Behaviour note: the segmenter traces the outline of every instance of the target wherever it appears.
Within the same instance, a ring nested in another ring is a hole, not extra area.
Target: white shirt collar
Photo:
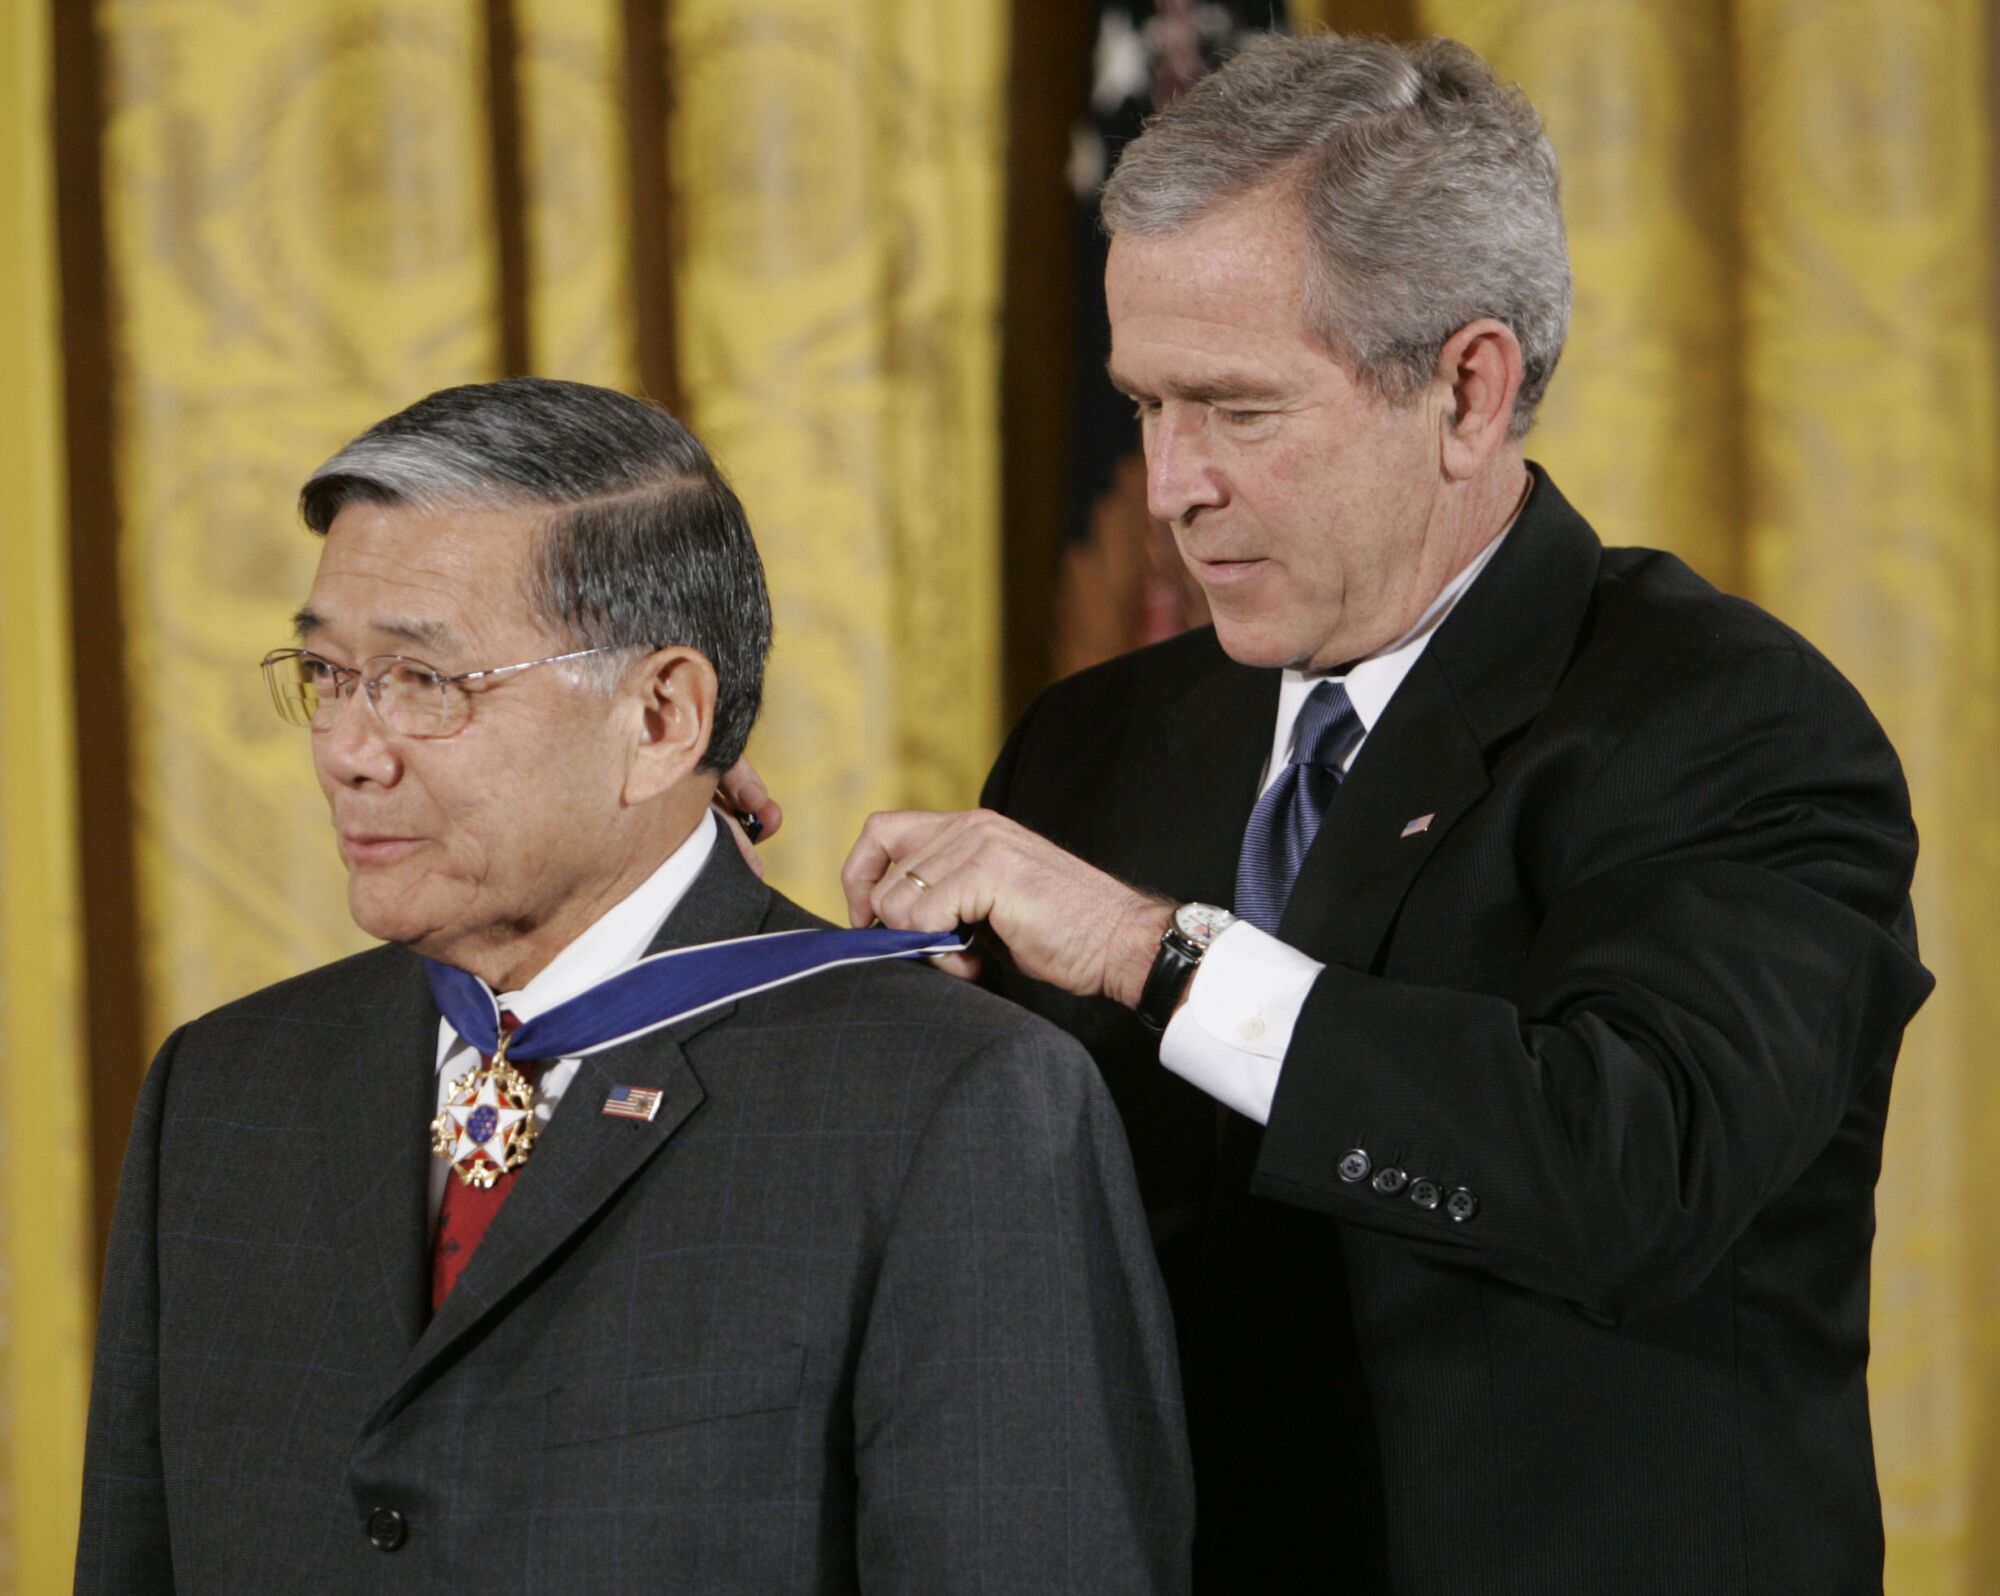
[[[519,991],[499,994],[501,1006],[525,1022],[567,1000],[636,961],[643,955],[704,866],[717,840],[717,827],[705,818],[646,880],[584,930]]]
[[[1262,785],[1267,786],[1290,760],[1298,715],[1311,691],[1323,680],[1343,680],[1350,701],[1364,729],[1343,760],[1343,769],[1349,768],[1382,713],[1435,632],[1499,549],[1514,525],[1513,520],[1444,587],[1416,623],[1400,637],[1374,653],[1348,666],[1344,674],[1335,672],[1310,674],[1291,668],[1283,670],[1274,738]]]

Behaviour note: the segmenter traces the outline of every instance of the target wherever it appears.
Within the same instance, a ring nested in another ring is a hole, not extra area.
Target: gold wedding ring
[[[929,889],[930,884],[926,881],[913,870],[906,870],[904,873],[907,880],[911,882],[919,891],[925,891]]]

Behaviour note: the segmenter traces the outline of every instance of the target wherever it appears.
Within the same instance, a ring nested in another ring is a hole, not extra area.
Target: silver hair
[[[346,505],[362,502],[440,509],[546,508],[524,594],[531,611],[579,648],[609,648],[609,669],[589,660],[585,674],[607,688],[634,653],[669,646],[691,647],[708,658],[718,674],[718,699],[704,768],[724,771],[740,757],[759,708],[773,624],[763,570],[742,505],[701,443],[662,407],[607,389],[534,377],[442,389],[366,430],[316,470],[301,489],[300,512],[307,526],[323,536]]]
[[[1310,328],[1392,403],[1412,403],[1432,381],[1441,348],[1456,330],[1481,316],[1500,320],[1520,341],[1525,371],[1509,426],[1516,439],[1529,430],[1565,343],[1572,291],[1555,156],[1532,105],[1467,47],[1442,38],[1411,45],[1322,34],[1257,40],[1159,114],[1128,147],[1102,193],[1103,223],[1112,234],[1167,235],[1267,187],[1291,191],[1311,244],[1304,309]]]

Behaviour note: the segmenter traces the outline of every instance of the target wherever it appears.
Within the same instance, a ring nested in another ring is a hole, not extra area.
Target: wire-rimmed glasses
[[[289,724],[315,730],[328,729],[357,682],[362,686],[371,711],[383,727],[394,734],[420,739],[450,736],[464,726],[472,713],[469,684],[547,664],[577,659],[609,651],[607,647],[597,647],[447,676],[421,660],[401,655],[376,655],[355,666],[342,666],[307,650],[292,647],[273,650],[260,662],[265,681],[278,714]]]

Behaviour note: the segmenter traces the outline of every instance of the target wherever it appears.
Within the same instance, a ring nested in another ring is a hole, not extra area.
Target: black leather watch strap
[[[1135,1012],[1142,1023],[1155,1032],[1163,1032],[1179,1004],[1184,991],[1205,950],[1195,947],[1171,922],[1161,940]]]

